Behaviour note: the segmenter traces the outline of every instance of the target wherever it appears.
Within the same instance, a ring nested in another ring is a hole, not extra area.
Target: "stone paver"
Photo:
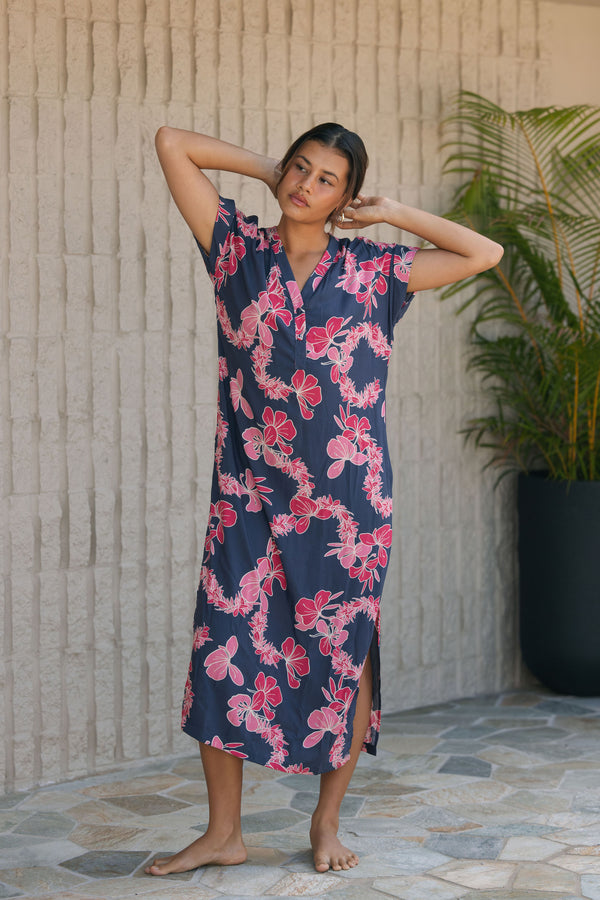
[[[562,698],[540,689],[463,700],[384,717],[378,758],[362,756],[342,810],[341,839],[360,854],[361,865],[350,871],[320,875],[313,870],[307,834],[320,783],[316,776],[283,775],[248,763],[245,768],[243,822],[249,853],[248,863],[234,868],[214,867],[159,880],[145,875],[142,867],[155,855],[167,855],[195,839],[207,820],[207,793],[198,756],[161,759],[136,768],[0,798],[0,898],[18,897],[26,900],[124,900],[138,896],[158,900],[245,900],[254,897],[315,897],[334,900],[364,900],[395,897],[405,900],[600,900],[600,698]]]

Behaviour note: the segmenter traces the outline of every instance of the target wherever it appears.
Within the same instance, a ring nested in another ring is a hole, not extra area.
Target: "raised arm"
[[[273,190],[278,177],[275,171],[276,160],[206,135],[162,125],[157,132],[155,142],[157,153],[172,196],[183,217],[205,251],[209,253],[218,205],[218,192],[202,170],[217,170],[234,172],[262,180]]]
[[[470,229],[440,217],[383,197],[367,197],[360,195],[344,212],[345,222],[337,226],[343,228],[359,228],[380,222],[384,222],[411,233],[433,244],[435,248],[419,250],[412,264],[408,285],[409,291],[419,291],[439,287],[459,281],[497,265],[504,253],[501,245]]]

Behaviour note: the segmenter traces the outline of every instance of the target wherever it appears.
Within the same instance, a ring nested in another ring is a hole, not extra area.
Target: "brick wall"
[[[525,0],[280,0],[2,0],[0,7],[0,343],[2,592],[4,632],[2,751],[8,789],[95,772],[125,760],[192,748],[177,727],[190,646],[191,620],[209,497],[213,437],[216,347],[212,296],[200,257],[165,188],[153,148],[154,131],[162,123],[203,130],[272,154],[281,153],[292,136],[317,120],[338,119],[363,133],[372,159],[368,187],[440,212],[450,199],[450,184],[440,185],[440,123],[457,88],[475,89],[514,108],[543,99],[545,64],[540,58],[536,1]],[[391,710],[512,685],[518,676],[515,646],[512,485],[495,492],[481,472],[482,459],[464,448],[456,430],[479,403],[475,384],[462,373],[466,322],[432,295],[423,295],[398,328],[387,405],[395,473],[395,541],[384,601],[385,706]],[[269,221],[277,210],[262,186],[228,175],[217,186]],[[380,228],[379,238],[399,238]]]

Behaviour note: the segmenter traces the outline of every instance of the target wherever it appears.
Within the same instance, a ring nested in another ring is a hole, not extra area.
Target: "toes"
[[[328,871],[330,867],[330,865],[328,861],[321,857],[315,859],[315,867],[316,871],[322,873]]]

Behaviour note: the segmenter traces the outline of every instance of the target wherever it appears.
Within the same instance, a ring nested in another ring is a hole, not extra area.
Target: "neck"
[[[299,255],[317,252],[324,252],[329,242],[329,235],[324,229],[324,223],[302,224],[292,221],[283,215],[277,227],[277,229],[285,250],[287,254]]]

